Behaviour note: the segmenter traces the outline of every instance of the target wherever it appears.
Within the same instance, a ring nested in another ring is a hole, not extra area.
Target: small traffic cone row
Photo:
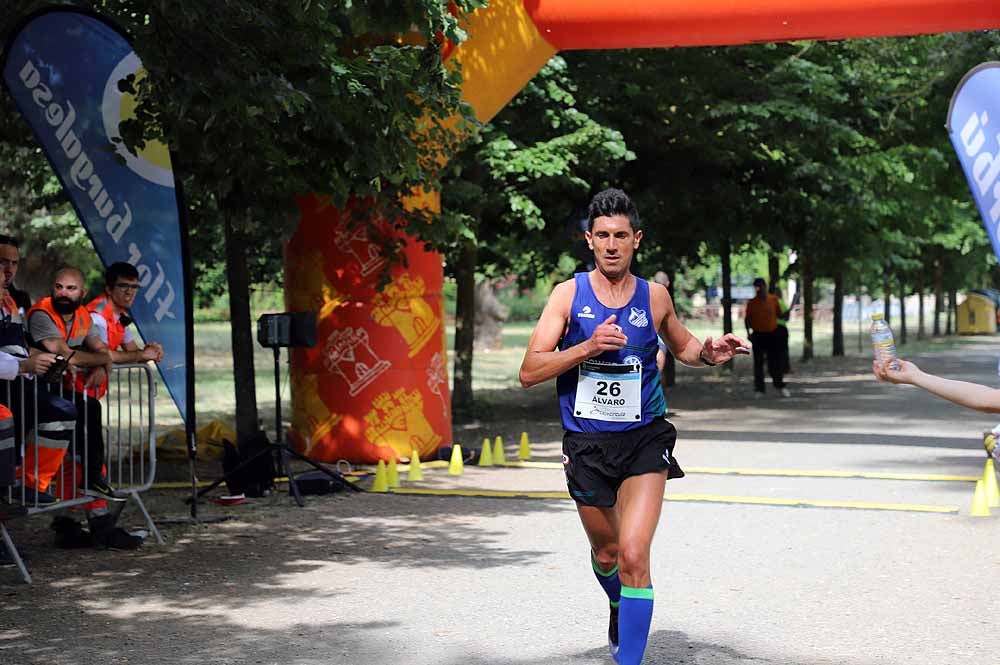
[[[394,457],[389,460],[387,475],[387,484],[389,488],[396,488],[400,487],[400,482],[396,458]]]
[[[407,478],[410,481],[420,481],[424,480],[419,454],[417,450],[413,449],[411,453]]]
[[[990,458],[986,461],[982,478],[987,504],[990,508],[1000,507],[1000,489],[998,485],[995,467],[993,458]]]
[[[481,451],[478,462],[478,466],[483,467],[491,466],[494,464],[494,460],[490,445],[489,439],[485,438],[483,442]]]
[[[970,516],[980,517],[983,516],[989,516],[990,512],[986,495],[985,484],[983,480],[979,479],[977,481],[971,508],[970,512]]]
[[[506,465],[506,457],[502,437],[498,434],[495,438],[493,450],[493,464],[500,466]]]
[[[530,460],[531,455],[529,439],[527,432],[522,432],[518,452],[518,459],[522,461]]]
[[[377,464],[374,481],[370,491],[383,493],[388,491],[388,486],[387,469],[384,460],[380,459]]]
[[[464,464],[462,456],[461,444],[455,443],[452,447],[452,451],[449,466],[449,474],[454,475],[462,475],[464,471]]]

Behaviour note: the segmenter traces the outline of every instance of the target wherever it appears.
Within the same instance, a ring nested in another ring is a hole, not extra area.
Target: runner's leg
[[[622,665],[640,665],[645,650],[653,609],[653,590],[650,573],[650,548],[662,508],[666,471],[629,477],[623,482],[618,492],[619,532],[619,572],[622,582],[622,594],[619,612],[619,643],[618,662]]]
[[[591,545],[590,559],[596,577],[609,599],[610,611],[608,635],[609,650],[613,658],[617,658],[619,640],[618,633],[618,615],[621,592],[621,583],[618,572],[618,515],[615,507],[599,507],[577,504],[578,513]]]

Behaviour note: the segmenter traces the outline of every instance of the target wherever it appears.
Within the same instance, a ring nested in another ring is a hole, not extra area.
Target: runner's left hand
[[[703,358],[713,363],[718,364],[724,363],[730,360],[737,355],[746,355],[750,353],[750,344],[746,341],[738,337],[730,332],[722,337],[714,340],[711,336],[705,339],[701,353]]]

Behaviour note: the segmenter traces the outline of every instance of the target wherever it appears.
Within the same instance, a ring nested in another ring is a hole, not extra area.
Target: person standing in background
[[[747,301],[745,311],[745,324],[753,349],[755,399],[763,397],[765,389],[764,366],[765,360],[775,388],[784,397],[790,397],[791,393],[784,384],[784,377],[781,347],[779,343],[778,323],[779,307],[778,300],[775,295],[768,293],[766,280],[758,277],[754,281],[755,297]]]

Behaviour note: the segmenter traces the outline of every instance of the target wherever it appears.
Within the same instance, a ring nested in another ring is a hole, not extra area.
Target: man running
[[[622,190],[610,189],[598,193],[589,205],[587,243],[594,253],[596,268],[555,286],[530,339],[520,371],[520,383],[527,388],[556,377],[564,431],[563,460],[568,486],[591,546],[591,565],[610,602],[609,650],[620,665],[639,665],[645,650],[653,608],[653,591],[650,574],[650,547],[661,510],[666,479],[684,476],[672,454],[677,432],[665,418],[666,406],[656,366],[658,332],[676,359],[692,367],[713,366],[750,351],[746,342],[732,334],[699,342],[678,319],[666,288],[631,275],[630,265],[643,237],[636,207]]]

